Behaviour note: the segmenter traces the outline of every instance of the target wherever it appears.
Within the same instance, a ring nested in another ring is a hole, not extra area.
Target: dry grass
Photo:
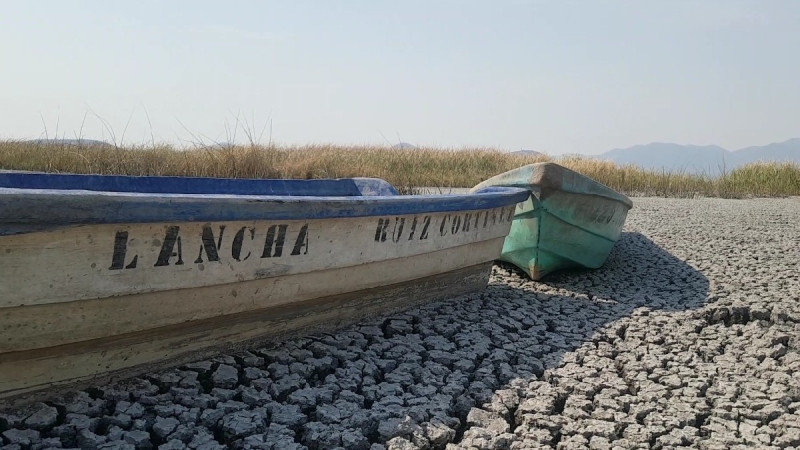
[[[781,196],[800,195],[800,166],[793,164],[755,164],[734,170],[719,178],[676,173],[646,171],[633,166],[619,166],[609,162],[583,158],[565,158],[559,159],[505,153],[490,149],[445,150],[441,149],[394,149],[383,147],[347,147],[324,145],[293,147],[236,146],[183,150],[165,146],[129,147],[125,148],[43,144],[0,140],[0,169],[54,172],[139,175],[161,175],[240,178],[311,178],[376,177],[385,179],[404,192],[411,192],[422,186],[470,187],[496,174],[534,162],[554,161],[597,180],[616,190],[634,195],[676,196],[680,197],[711,196],[734,198],[753,196]]]

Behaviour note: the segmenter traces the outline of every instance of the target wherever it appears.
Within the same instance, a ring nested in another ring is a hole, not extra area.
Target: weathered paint
[[[148,367],[175,364],[193,355],[207,355],[222,345],[293,332],[310,326],[333,325],[381,311],[382,306],[403,306],[433,296],[455,295],[485,286],[488,264],[499,255],[517,203],[529,196],[527,190],[490,188],[476,195],[444,196],[396,196],[393,188],[381,180],[337,180],[333,183],[295,183],[304,195],[298,196],[276,183],[263,185],[280,195],[238,195],[237,180],[224,180],[218,194],[198,192],[213,187],[214,181],[139,179],[94,177],[83,187],[76,176],[0,176],[0,294],[0,399],[63,383],[85,380],[112,372],[130,374]],[[336,196],[309,197],[310,187],[333,190]],[[480,272],[480,283],[460,281],[458,274],[472,274]],[[181,185],[180,193],[146,193]],[[369,295],[375,290],[382,292],[378,303]],[[26,180],[15,186],[8,180]],[[259,180],[246,180],[252,188]]]
[[[105,338],[112,335],[134,332],[190,321],[265,309],[339,293],[374,288],[387,284],[395,284],[417,279],[437,273],[437,268],[444,268],[443,272],[484,262],[500,253],[503,237],[408,257],[292,275],[285,275],[247,281],[176,290],[166,290],[78,301],[53,303],[0,309],[4,316],[0,329],[3,336],[2,352],[13,352],[88,340]]]
[[[423,254],[506,236],[514,209],[512,205],[483,210],[410,215],[291,221],[175,222],[148,224],[109,224],[80,226],[49,231],[0,237],[0,268],[4,281],[0,286],[0,307],[26,306],[240,282],[270,277],[319,271]],[[5,343],[0,339],[0,351]]]
[[[598,268],[605,262],[612,247],[619,237],[628,211],[632,206],[630,199],[587,177],[553,163],[540,163],[526,166],[498,175],[476,186],[474,190],[484,189],[489,186],[525,187],[532,192],[531,197],[517,206],[513,224],[504,244],[500,260],[510,262],[525,271],[532,279],[537,280],[559,269],[575,267]]]

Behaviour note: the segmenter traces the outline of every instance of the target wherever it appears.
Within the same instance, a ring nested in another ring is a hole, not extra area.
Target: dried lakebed
[[[99,386],[17,410],[0,412],[2,448],[278,448],[422,449],[427,448],[737,448],[800,448],[800,199],[715,200],[636,199],[624,234],[602,270],[561,273],[540,284],[529,281],[508,269],[495,268],[489,288],[483,293],[428,305],[331,334],[318,335],[199,362],[108,386]]]

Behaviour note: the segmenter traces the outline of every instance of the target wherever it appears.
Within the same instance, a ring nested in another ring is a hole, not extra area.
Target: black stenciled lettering
[[[279,225],[273,225],[268,228],[261,258],[273,257],[280,257],[284,246],[288,225],[284,224]],[[277,231],[277,238],[276,235],[276,229]]]
[[[299,255],[303,249],[303,254],[308,254],[308,224],[304,224],[300,230],[293,249],[291,255]]]
[[[375,240],[377,242],[385,242],[387,237],[387,229],[391,219],[385,218],[387,219],[379,218],[377,228],[376,227]]]
[[[108,270],[121,270],[124,266],[124,262],[127,249],[128,232],[124,231],[116,231],[111,264]]]
[[[440,226],[440,236],[444,236],[448,233],[447,232],[446,226],[448,221],[450,220],[450,216],[449,215],[445,215],[442,219]]]
[[[395,225],[393,229],[392,237],[392,241],[396,243],[399,242],[400,238],[401,238],[405,222],[405,218],[395,217]]]
[[[200,247],[198,256],[194,263],[202,263],[204,262],[202,258],[204,249],[209,262],[215,261],[219,261],[219,256],[218,252],[221,248],[222,239],[224,232],[225,226],[221,224],[218,242],[214,242],[214,235],[210,225],[203,226],[201,240],[202,243]]]
[[[454,215],[452,220],[451,231],[453,235],[457,234],[460,230],[462,221],[460,216],[458,215]]]
[[[127,251],[128,231],[117,231],[115,235],[115,239],[111,265],[108,270],[120,270],[124,268],[131,269],[136,267],[138,259],[138,255],[135,255],[130,263],[125,267],[125,260]]]
[[[418,221],[418,217],[415,216],[412,222],[408,240],[413,240],[417,225]]]
[[[507,218],[506,219],[507,221],[511,221],[513,219],[515,208],[516,207],[512,206],[508,208]]]
[[[467,233],[470,229],[471,221],[471,213],[465,213],[464,217],[463,226],[463,231]]]
[[[479,219],[482,211],[478,211],[475,215],[475,220],[473,228],[477,230],[479,226]]]
[[[251,253],[249,250],[246,255],[242,260],[241,256],[242,248],[246,231],[249,227],[241,227],[237,232],[234,237],[232,244],[232,250],[231,254],[233,258],[237,261],[242,261],[246,260],[250,257]],[[251,242],[255,237],[255,228],[251,227],[249,229],[250,233],[249,233]]]
[[[428,228],[430,224],[431,220],[431,216],[424,216],[423,219],[423,227],[419,240],[426,240],[428,237]]]
[[[488,224],[489,213],[488,209],[487,211],[484,211],[484,215],[483,228],[486,228]]]
[[[492,214],[492,224],[497,224],[497,210],[495,209],[493,209],[491,210]]]
[[[178,259],[174,265],[183,265],[182,254],[181,238],[179,235],[179,226],[169,226],[166,231],[166,232],[159,255],[154,267],[167,266],[171,263],[169,261],[171,257],[177,256]],[[177,245],[177,251],[175,251],[176,243]]]

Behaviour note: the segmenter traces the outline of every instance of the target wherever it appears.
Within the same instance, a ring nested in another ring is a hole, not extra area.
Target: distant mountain
[[[800,137],[780,143],[750,147],[734,151],[730,151],[718,146],[705,146],[685,145],[669,143],[655,143],[611,150],[598,156],[599,159],[609,160],[619,164],[632,164],[645,169],[651,170],[717,176],[725,172],[744,165],[755,162],[794,162],[800,164]]]
[[[521,150],[511,152],[511,153],[516,155],[531,156],[545,156],[545,154],[537,151],[531,150],[523,150],[525,149]]]
[[[34,140],[26,141],[33,144],[42,145],[67,146],[98,147],[115,147],[111,144],[104,141],[92,139],[36,139]]]
[[[399,142],[399,143],[392,146],[392,148],[397,149],[416,149],[417,147],[412,144],[404,142]]]
[[[749,147],[733,152],[740,161],[750,162],[759,161],[796,162],[800,162],[800,138],[794,138],[781,143],[774,143],[763,146]]]
[[[644,145],[639,145],[623,149],[615,149],[602,154],[598,157],[620,164],[632,164],[645,169],[656,170],[664,170],[673,172],[706,173],[716,173],[722,165],[726,164],[726,158],[731,152],[717,146],[705,146],[683,145],[667,143],[653,143]]]

